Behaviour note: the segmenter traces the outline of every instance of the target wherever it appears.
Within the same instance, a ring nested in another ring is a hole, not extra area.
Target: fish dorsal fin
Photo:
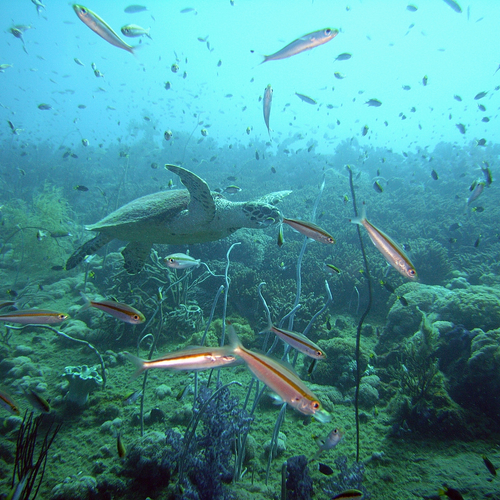
[[[189,217],[196,219],[200,222],[208,223],[214,219],[216,210],[215,203],[211,193],[209,187],[205,181],[190,171],[178,166],[172,165],[166,165],[166,168],[178,176],[183,184],[188,189],[190,196],[190,201],[188,205]]]

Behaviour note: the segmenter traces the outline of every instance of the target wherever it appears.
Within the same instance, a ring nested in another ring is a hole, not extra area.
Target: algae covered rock
[[[377,389],[373,386],[368,383],[362,382],[359,387],[359,403],[362,408],[368,410],[374,407],[377,403],[379,399],[379,393]]]
[[[441,286],[430,286],[417,283],[406,283],[396,289],[396,293],[400,296],[404,296],[409,305],[404,306],[395,296],[394,302],[387,316],[387,322],[384,330],[384,334],[377,349],[379,352],[383,352],[385,344],[389,344],[400,341],[409,337],[419,329],[422,317],[418,310],[429,311],[437,300],[442,296],[450,295],[452,292]]]
[[[454,378],[450,380],[450,394],[460,405],[473,411],[480,410],[490,417],[496,427],[498,420],[498,415],[500,411],[500,329],[485,332],[477,330],[470,333],[478,333],[472,340],[470,356],[464,368],[460,373],[456,373]]]
[[[388,314],[388,318],[383,337],[378,348],[379,352],[383,352],[382,346],[387,343],[397,342],[414,333],[418,328],[421,317],[415,307],[423,311],[436,313],[440,320],[462,325],[469,330],[479,328],[485,331],[492,330],[500,327],[500,292],[495,288],[471,285],[467,287],[450,289],[439,286],[432,286],[411,283],[399,287],[396,292],[401,296],[403,292],[409,306],[404,306],[396,299]]]
[[[314,373],[314,382],[318,384],[325,385],[335,386],[344,393],[349,389],[355,386],[356,375],[355,346],[355,339],[333,338],[319,341],[319,345],[326,354],[327,360],[317,363]],[[364,372],[368,364],[367,356],[361,353],[361,371]],[[329,360],[335,360],[331,363]]]
[[[463,325],[469,330],[476,328],[480,328],[484,331],[492,330],[500,327],[500,293],[498,289],[492,287],[471,285],[469,288],[457,289],[451,291],[450,293],[441,295],[436,301],[432,309],[440,315],[440,319]]]
[[[50,495],[50,500],[92,500],[98,498],[97,482],[96,479],[90,476],[73,476],[71,477],[67,477],[64,481],[53,488]]]

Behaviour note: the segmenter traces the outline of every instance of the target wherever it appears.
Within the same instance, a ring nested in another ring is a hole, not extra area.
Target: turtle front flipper
[[[165,168],[179,176],[184,186],[188,189],[190,196],[190,201],[188,207],[190,221],[194,224],[197,223],[209,223],[215,218],[216,206],[208,185],[205,181],[190,171],[175,165],[166,164]]]
[[[71,255],[67,261],[65,266],[66,270],[70,270],[74,268],[84,260],[87,256],[95,254],[97,251],[112,240],[115,239],[111,236],[103,233],[99,233],[98,235],[84,244]]]
[[[129,243],[121,252],[124,258],[124,267],[128,274],[137,274],[143,268],[144,264],[150,253],[151,247],[151,243],[146,243],[138,241],[134,241]]]

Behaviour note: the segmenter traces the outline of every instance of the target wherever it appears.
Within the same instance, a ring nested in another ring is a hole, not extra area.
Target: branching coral
[[[334,495],[346,490],[355,489],[362,491],[364,500],[369,500],[371,496],[362,484],[364,473],[364,464],[361,462],[356,462],[349,468],[347,464],[347,457],[344,455],[335,459],[335,463],[339,472],[337,478],[331,481],[329,489],[324,491],[329,495]]]
[[[451,260],[445,247],[433,239],[418,238],[412,242],[412,247],[411,256],[419,275],[420,279],[427,284],[438,284],[442,285],[445,280],[453,270]]]
[[[419,401],[429,398],[434,390],[439,386],[435,383],[438,372],[438,362],[435,353],[437,343],[438,335],[429,318],[425,313],[419,310],[422,315],[422,319],[419,331],[407,341],[404,350],[401,366],[397,367],[394,374],[399,378],[403,393],[410,397],[412,405],[416,405]]]
[[[203,500],[233,498],[233,494],[223,485],[232,481],[234,469],[231,465],[232,447],[237,436],[246,433],[252,420],[245,411],[238,408],[238,399],[232,397],[228,388],[223,387],[214,392],[203,386],[200,391],[195,412],[194,420],[201,423],[201,431],[197,436],[195,424],[188,434],[182,437],[173,430],[167,430],[166,434],[169,451],[167,457],[173,470],[175,463],[179,468],[179,486],[183,489],[182,497]]]

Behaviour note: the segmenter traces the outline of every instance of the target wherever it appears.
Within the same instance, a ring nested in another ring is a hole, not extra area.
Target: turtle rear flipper
[[[133,241],[128,244],[121,252],[124,258],[124,267],[128,274],[136,274],[141,271],[148,256],[149,256],[152,244],[138,241]]]
[[[103,233],[99,233],[98,235],[84,244],[71,255],[67,261],[66,266],[65,265],[66,270],[70,270],[74,268],[79,264],[89,255],[93,255],[101,248],[115,238],[111,236]]]

